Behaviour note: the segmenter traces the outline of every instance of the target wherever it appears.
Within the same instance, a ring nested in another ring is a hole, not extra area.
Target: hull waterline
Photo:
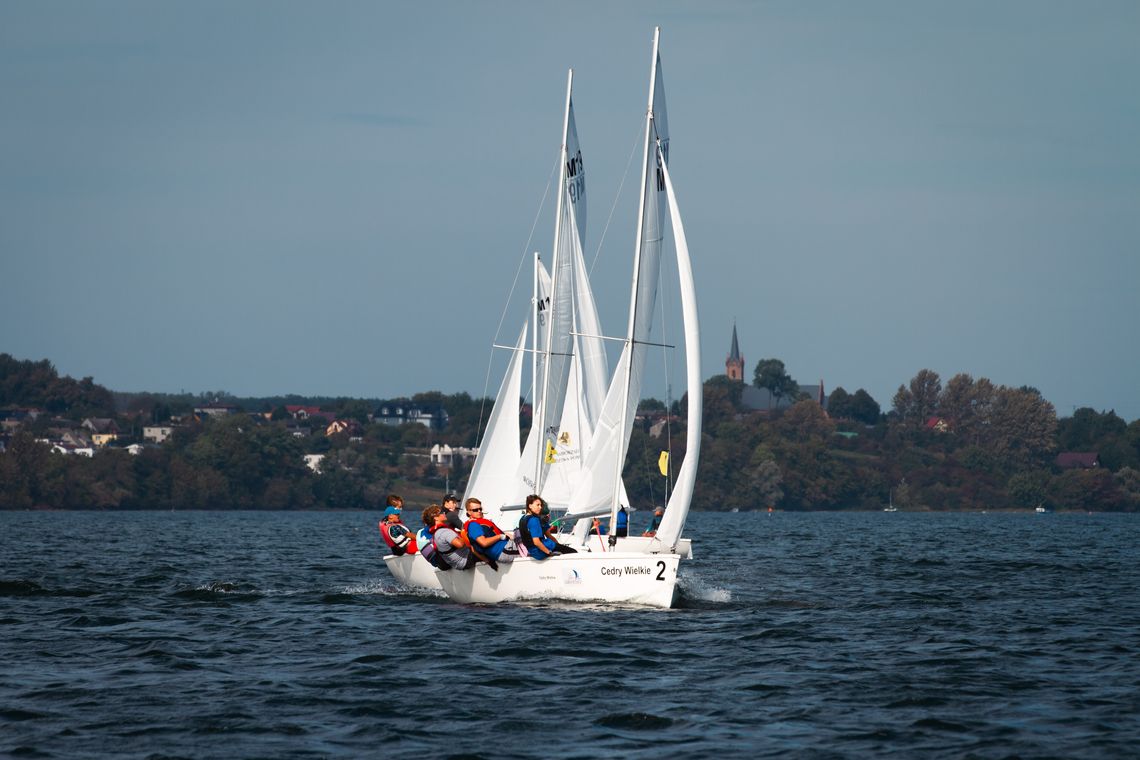
[[[452,599],[464,603],[492,604],[508,602],[554,600],[632,604],[663,608],[671,607],[675,599],[680,556],[675,554],[650,555],[626,552],[560,554],[542,561],[522,557],[510,564],[500,564],[498,572],[482,564],[469,571],[450,571],[436,573],[444,592]]]

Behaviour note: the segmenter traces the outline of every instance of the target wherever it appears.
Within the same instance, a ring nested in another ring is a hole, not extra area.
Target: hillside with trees
[[[396,400],[298,397],[237,398],[220,391],[201,394],[114,393],[88,379],[61,378],[49,361],[22,361],[0,354],[0,509],[310,509],[381,508],[389,490],[404,492],[413,504],[464,489],[471,459],[458,456],[449,467],[431,461],[432,447],[474,447],[491,410],[492,400],[430,392]],[[1113,413],[1078,408],[1072,417],[1058,419],[1053,406],[1031,387],[1011,388],[959,373],[943,384],[938,374],[924,368],[898,389],[886,414],[865,390],[834,389],[824,407],[803,395],[778,360],[763,360],[754,375],[754,387],[765,385],[781,403],[760,410],[743,403],[745,386],[720,375],[705,382],[702,452],[693,509],[723,511],[881,509],[890,498],[902,510],[1032,509],[1137,511],[1140,507],[1140,421],[1127,422]],[[683,459],[685,399],[670,405],[648,398],[640,406],[625,471],[627,490],[638,509],[664,502],[669,480],[658,471],[659,452],[670,448],[674,468]],[[435,410],[447,424],[393,423],[377,415],[386,406]],[[107,443],[84,450],[81,438],[101,430]],[[143,440],[149,426],[170,434],[160,444]]]

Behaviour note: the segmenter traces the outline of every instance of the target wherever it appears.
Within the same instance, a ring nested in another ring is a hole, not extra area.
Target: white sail
[[[524,491],[516,503],[521,505],[525,495],[537,490],[533,477],[533,464],[540,446],[544,447],[544,462],[546,466],[546,476],[542,486],[542,494],[547,501],[557,505],[565,504],[581,465],[582,416],[580,412],[581,382],[581,373],[576,356],[572,356],[556,435],[549,438],[533,426],[525,444],[516,480],[523,484]],[[536,260],[535,281],[540,294],[550,293],[551,278],[540,260]],[[552,451],[545,451],[549,439],[553,445]],[[536,351],[543,350],[536,344]]]
[[[537,395],[544,383],[545,365],[539,358],[545,356],[550,335],[547,325],[551,301],[551,277],[536,253],[534,264],[534,296],[531,316],[534,327],[532,346],[533,383],[532,423],[520,457],[516,463],[516,471],[509,477],[516,497],[512,503],[517,506],[522,504],[525,496],[536,491],[538,486],[535,469],[535,463],[541,452],[545,439],[537,423],[539,415]]]
[[[534,448],[532,462],[534,492],[541,492],[551,460],[551,452],[559,432],[558,427],[571,368],[573,316],[573,246],[580,245],[578,228],[568,213],[567,207],[574,202],[567,191],[568,162],[566,149],[572,114],[572,87],[573,71],[568,74],[567,95],[555,222],[555,230],[551,268],[551,290],[549,307],[546,311],[546,325],[547,335],[544,352],[536,358],[541,370],[541,383],[535,387],[536,400],[531,437],[539,436],[534,447],[527,446],[528,455]]]
[[[700,369],[700,347],[699,324],[695,286],[687,242],[674,190],[666,162],[659,159],[659,164],[665,184],[676,253],[685,337],[687,412],[686,453],[655,538],[662,546],[672,550],[680,537],[688,514],[695,483],[700,450],[703,412],[703,388]]]
[[[656,299],[662,242],[662,222],[664,215],[664,184],[657,159],[668,160],[668,135],[664,93],[658,48],[659,32],[655,36],[648,107],[646,117],[638,228],[627,339],[606,396],[584,464],[587,475],[571,500],[570,515],[596,514],[607,507],[615,519],[620,504],[621,472],[626,457],[633,420],[639,400]]]
[[[484,507],[486,518],[497,522],[502,517],[502,507],[518,503],[520,490],[515,479],[520,454],[519,443],[520,426],[519,411],[523,358],[525,354],[527,327],[524,323],[494,404],[481,444],[480,453],[475,462],[463,500],[473,497],[480,499]],[[509,525],[514,517],[504,518]]]

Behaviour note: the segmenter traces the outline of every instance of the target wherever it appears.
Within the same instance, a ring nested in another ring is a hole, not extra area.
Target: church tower
[[[739,350],[736,326],[734,322],[730,353],[726,360],[726,374],[729,380],[739,382],[744,382],[744,359]]]

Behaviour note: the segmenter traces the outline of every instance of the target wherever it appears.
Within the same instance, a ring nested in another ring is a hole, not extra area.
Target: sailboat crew
[[[625,506],[621,506],[618,512],[616,522],[616,527],[614,534],[618,537],[624,537],[628,536],[628,520],[629,516]]]
[[[545,504],[542,498],[535,493],[527,497],[524,514],[519,523],[519,529],[522,539],[530,557],[541,561],[554,554],[577,553],[575,549],[557,542],[550,534],[542,520],[542,515]]]
[[[401,515],[403,500],[398,495],[390,494],[387,500],[388,505],[383,514],[383,519],[378,526],[381,536],[394,555],[399,556],[417,551],[417,543],[409,528],[402,523]]]
[[[449,493],[443,497],[442,505],[448,525],[457,532],[462,532],[464,523],[458,512],[459,500],[457,496]]]
[[[664,511],[662,507],[659,506],[655,508],[653,517],[643,536],[655,536],[663,517]]]
[[[473,497],[464,502],[468,518],[464,526],[464,531],[473,553],[497,571],[499,562],[513,562],[519,553],[513,546],[509,537],[491,520],[484,518],[482,505],[479,499]]]
[[[452,569],[464,570],[472,568],[478,561],[477,557],[469,550],[466,539],[447,524],[446,512],[439,505],[431,505],[424,513],[424,523],[431,523],[428,529],[431,535],[431,541],[436,553]]]

